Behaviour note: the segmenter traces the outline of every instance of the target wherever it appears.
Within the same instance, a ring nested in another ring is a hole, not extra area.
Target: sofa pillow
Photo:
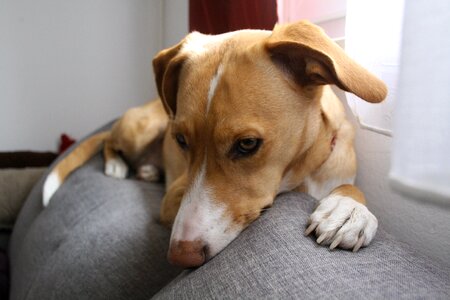
[[[85,165],[70,175],[67,180],[54,195],[48,207],[42,208],[42,178],[33,189],[25,203],[14,226],[9,249],[11,272],[11,282],[10,299],[148,299],[175,277],[181,270],[170,265],[166,258],[169,243],[170,231],[158,223],[159,208],[164,189],[163,184],[153,184],[130,179],[125,180],[108,177],[103,172],[104,165],[102,155],[98,154]]]

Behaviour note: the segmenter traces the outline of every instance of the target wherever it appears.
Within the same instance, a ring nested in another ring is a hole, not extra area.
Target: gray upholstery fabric
[[[450,299],[450,270],[441,267],[409,250],[407,246],[399,243],[381,229],[372,244],[356,253],[340,250],[331,251],[326,248],[318,246],[312,238],[304,237],[303,233],[308,215],[314,209],[315,201],[310,196],[294,193],[289,193],[280,196],[272,207],[217,256],[205,265],[195,270],[185,271],[156,295],[153,299],[335,299],[396,299],[400,298],[427,299]]]
[[[11,270],[12,274],[11,299],[149,299],[157,292],[155,299],[190,299],[301,298],[417,298],[450,299],[450,271],[425,258],[419,256],[381,230],[371,246],[356,253],[341,250],[333,251],[317,246],[313,239],[302,236],[306,221],[316,202],[307,195],[292,193],[281,195],[272,207],[214,259],[196,270],[185,271],[177,277],[181,271],[165,262],[170,232],[158,224],[157,218],[163,186],[130,180],[118,180],[104,175],[102,157],[98,155],[85,166],[71,175],[55,195],[48,208],[42,210],[41,199],[42,182],[37,184],[29,196],[15,225],[10,247]]]
[[[100,154],[73,174],[57,192],[47,208],[43,210],[41,202],[42,181],[35,186],[20,214],[13,233],[10,246],[11,274],[11,299],[148,299],[179,273],[181,270],[168,264],[166,258],[170,232],[157,223],[160,202],[164,189],[162,185],[145,183],[134,180],[121,180],[108,177],[103,174],[103,161]]]

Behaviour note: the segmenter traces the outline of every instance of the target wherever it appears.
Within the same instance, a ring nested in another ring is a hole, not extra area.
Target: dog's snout
[[[185,268],[189,268],[201,266],[206,262],[207,258],[207,245],[203,242],[199,240],[194,241],[175,241],[171,243],[170,248],[168,254],[168,260],[171,264]]]

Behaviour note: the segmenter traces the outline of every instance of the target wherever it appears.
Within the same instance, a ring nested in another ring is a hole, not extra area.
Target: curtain
[[[354,59],[380,78],[387,84],[389,92],[387,98],[383,102],[376,105],[363,101],[353,94],[347,93],[346,97],[349,105],[361,128],[390,136],[392,132],[392,119],[396,99],[400,57],[400,52],[402,33],[402,23],[404,8],[404,0],[347,0],[347,8],[345,38],[345,51]]]
[[[394,135],[392,159],[390,177],[393,188],[410,196],[426,200],[436,201],[450,205],[450,40],[449,36],[450,22],[450,0],[416,1],[405,1],[402,53],[397,99],[395,109]]]
[[[190,0],[189,5],[189,27],[190,31],[198,31],[207,34],[220,34],[226,32],[242,29],[263,29],[272,30],[277,20],[277,4],[276,0],[213,0]]]

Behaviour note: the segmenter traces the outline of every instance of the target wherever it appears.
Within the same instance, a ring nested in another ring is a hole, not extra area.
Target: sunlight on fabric
[[[360,124],[362,128],[367,129],[390,136],[392,128],[392,116],[396,94],[400,52],[402,20],[403,16],[403,0],[380,0],[376,1],[366,0],[348,0],[347,5],[346,28],[345,38],[346,36],[345,48],[347,53],[359,63],[383,80],[387,84],[389,91],[388,97],[384,102],[374,105],[361,100],[355,95],[347,93],[347,98],[349,105]]]
[[[442,37],[447,36],[450,25],[450,1],[446,0],[427,1],[423,0],[406,1],[401,64],[397,99],[395,109],[395,116],[393,150],[390,177],[393,188],[410,196],[426,200],[436,201],[450,205],[450,54],[450,39]]]

